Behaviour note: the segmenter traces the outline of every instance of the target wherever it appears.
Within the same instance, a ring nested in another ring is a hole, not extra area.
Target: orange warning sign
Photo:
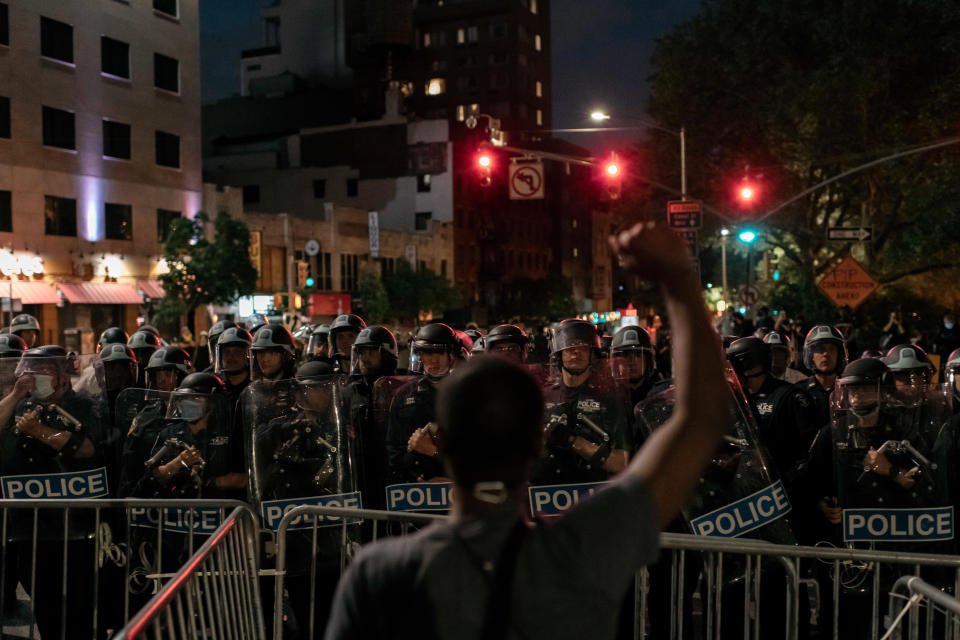
[[[878,286],[878,282],[854,259],[848,255],[833,270],[829,272],[819,281],[818,286],[837,306],[855,308],[861,304]]]

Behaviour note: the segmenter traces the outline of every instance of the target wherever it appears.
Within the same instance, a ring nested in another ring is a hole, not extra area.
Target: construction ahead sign
[[[829,272],[819,281],[818,286],[831,300],[835,304],[840,307],[856,308],[878,287],[878,283],[870,275],[857,261],[848,255],[834,269]]]

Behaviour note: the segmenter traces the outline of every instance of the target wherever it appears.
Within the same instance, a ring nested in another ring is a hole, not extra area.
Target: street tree
[[[245,223],[234,219],[226,212],[219,213],[212,224],[212,240],[208,239],[207,228],[210,224],[209,217],[200,211],[193,219],[182,217],[174,221],[164,246],[164,256],[168,270],[159,277],[166,295],[158,303],[152,321],[161,324],[175,323],[188,324],[194,310],[204,304],[231,304],[238,296],[252,294],[256,286],[257,274],[249,255],[249,230]]]
[[[398,320],[404,323],[416,323],[422,314],[441,315],[446,311],[458,308],[461,304],[460,293],[446,277],[440,275],[429,269],[414,270],[406,261],[400,260],[394,273],[387,276],[384,281],[391,309]]]

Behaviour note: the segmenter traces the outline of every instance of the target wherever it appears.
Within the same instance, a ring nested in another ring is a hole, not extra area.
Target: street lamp
[[[671,129],[663,126],[647,118],[638,116],[618,116],[618,118],[639,121],[646,127],[656,129],[673,135],[679,137],[680,147],[681,179],[681,195],[683,200],[688,200],[687,191],[686,160],[685,143],[685,128],[682,127],[678,130]],[[609,120],[613,117],[609,114],[600,110],[596,110],[590,113],[590,118],[597,122]]]

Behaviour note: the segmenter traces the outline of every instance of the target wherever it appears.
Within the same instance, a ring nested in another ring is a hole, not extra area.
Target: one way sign
[[[872,236],[872,227],[829,227],[827,235],[827,239],[831,241],[864,241],[869,240]]]

